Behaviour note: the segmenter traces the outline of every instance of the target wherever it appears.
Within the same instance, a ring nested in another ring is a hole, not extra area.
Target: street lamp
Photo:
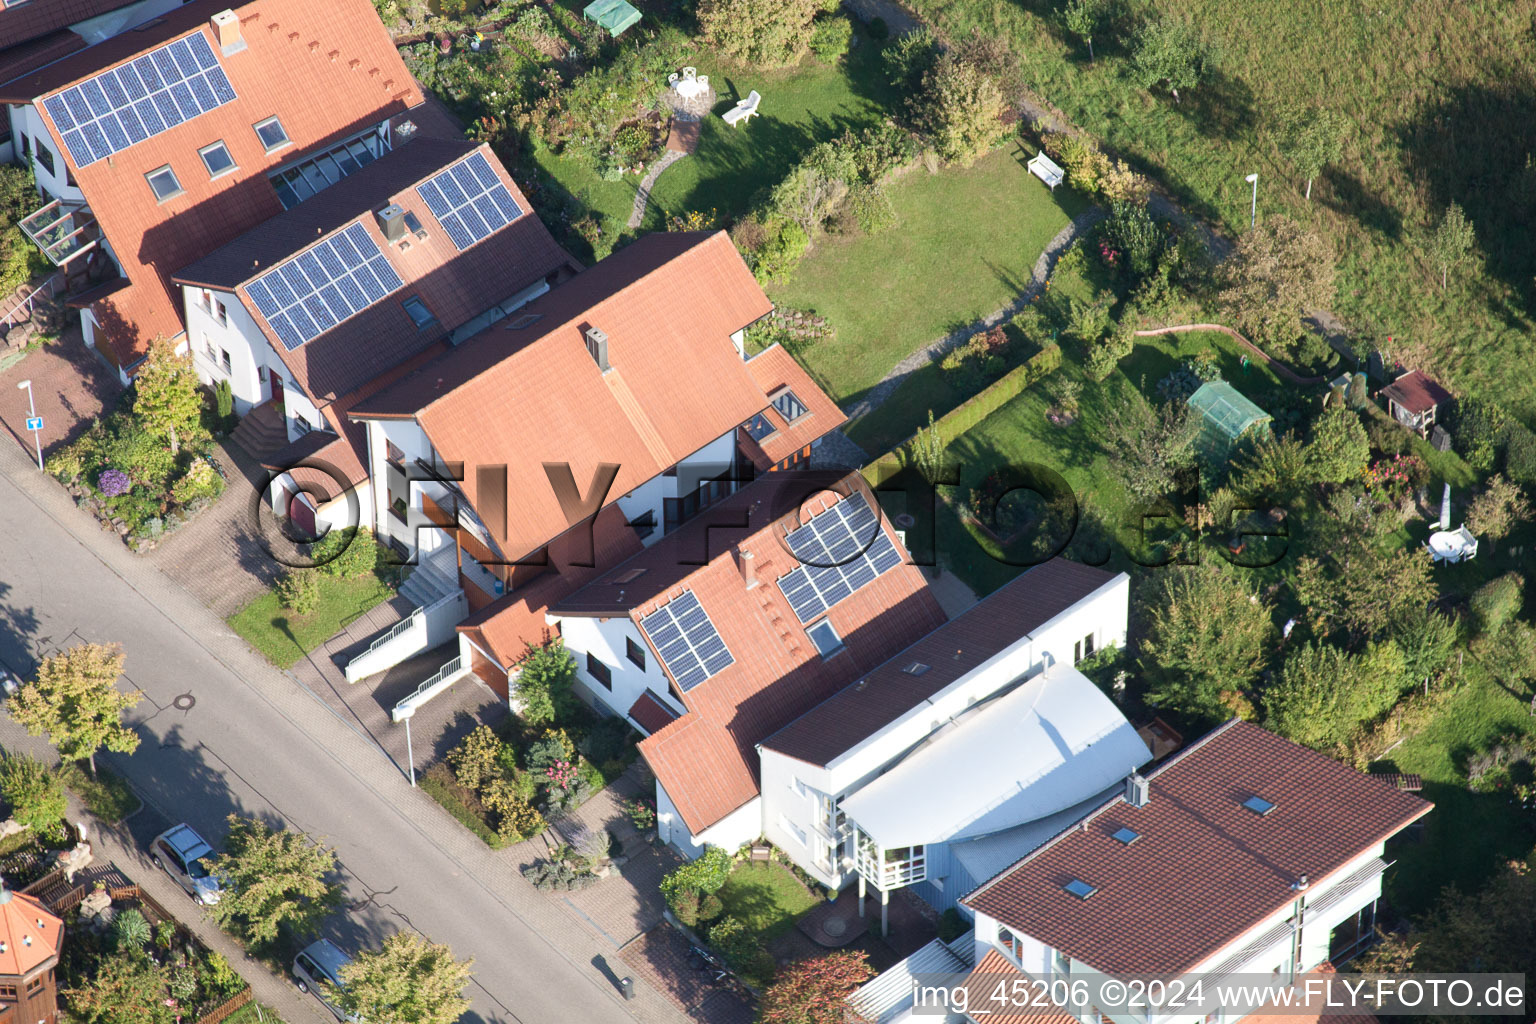
[[[40,471],[44,471],[44,463],[40,443],[41,419],[36,416],[34,398],[30,379],[19,381],[17,385],[18,390],[26,390],[29,398],[29,416],[27,424],[28,429],[33,431],[37,461]]]
[[[1246,176],[1244,180],[1253,186],[1252,196],[1251,217],[1250,227],[1253,228],[1256,224],[1256,208],[1258,173],[1252,173]]]
[[[392,716],[397,722],[403,720],[406,726],[407,740],[407,749],[410,781],[413,788],[417,785],[411,736],[410,723],[416,709],[410,706],[397,706],[393,709]]]

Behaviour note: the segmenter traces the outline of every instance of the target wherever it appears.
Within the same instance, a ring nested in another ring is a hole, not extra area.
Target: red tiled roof
[[[1421,371],[1415,370],[1401,376],[1396,380],[1382,388],[1382,393],[1410,412],[1416,414],[1424,413],[1452,399],[1451,394]]]
[[[275,217],[174,274],[176,282],[235,291],[250,316],[266,332],[272,347],[320,406],[374,378],[380,367],[389,367],[439,341],[449,333],[519,291],[558,272],[580,269],[531,211],[530,204],[487,145],[416,137],[326,190]],[[401,277],[405,287],[290,352],[269,326],[245,289],[248,282],[355,223],[361,225]],[[461,254],[421,201],[414,186],[479,150],[525,213]],[[373,212],[393,204],[416,214],[428,235],[424,240],[408,233],[404,247],[386,242]],[[419,329],[400,303],[409,296],[419,297],[437,320]]]
[[[93,308],[107,352],[122,366],[131,365],[156,335],[175,336],[183,331],[179,290],[170,283],[172,273],[283,210],[265,173],[324,143],[332,142],[422,102],[420,94],[368,0],[256,0],[236,7],[246,49],[218,59],[239,98],[83,169],[75,167],[44,107],[36,108],[53,136],[55,148],[72,170],[131,287],[98,302]],[[230,6],[229,0],[195,0],[138,31],[124,32],[0,88],[0,97],[17,104],[41,98],[170,41],[198,32],[215,42],[207,19]],[[224,141],[239,170],[211,181],[197,151],[216,139]],[[185,192],[157,205],[143,175],[168,163]],[[251,125],[273,114],[279,116],[293,144],[267,154]]]
[[[59,953],[63,935],[63,921],[48,910],[36,898],[0,887],[0,975],[23,976]]]
[[[698,834],[758,794],[756,744],[886,658],[899,645],[940,625],[945,617],[917,567],[907,563],[890,570],[831,608],[827,616],[846,646],[823,660],[774,581],[798,564],[782,542],[786,531],[855,489],[877,508],[861,477],[789,472],[762,477],[553,608],[557,614],[624,613],[636,622],[687,588],[696,596],[734,657],[734,663],[689,690],[681,699],[689,712],[641,742],[641,751],[691,832]],[[758,584],[748,589],[741,572],[739,552],[751,551]]]
[[[294,481],[307,491],[317,504],[322,504],[339,495],[344,487],[355,485],[367,479],[367,473],[352,446],[347,439],[329,430],[316,429],[310,431],[276,452],[262,462],[263,468],[279,472],[287,471]],[[323,467],[334,469],[334,474]]]
[[[1039,980],[1025,973],[995,949],[991,948],[959,987],[963,992],[959,999],[951,998],[950,1006],[963,1005],[967,1007],[966,1019],[991,1024],[1080,1024],[1079,1020],[1053,1003],[1048,1006],[1034,1006],[1041,995]]]
[[[68,29],[50,33],[0,51],[0,82],[4,82],[26,74],[83,48],[87,45],[84,39]],[[0,11],[0,38],[3,38],[4,20],[8,11]],[[47,8],[48,4],[34,4],[27,7]]]
[[[0,47],[10,48],[138,2],[138,0],[36,0],[32,2],[0,8]],[[6,77],[0,77],[0,84],[25,71],[18,71]]]
[[[953,620],[901,650],[853,686],[848,686],[763,742],[766,747],[811,764],[826,765],[1033,630],[1116,578],[1115,574],[1058,557],[1028,570]],[[915,661],[930,667],[917,676],[904,670]]]
[[[805,406],[807,411],[792,423],[788,422],[771,403],[762,413],[775,428],[775,432],[758,442],[747,441],[761,449],[768,465],[775,465],[845,423],[847,418],[842,411],[811,378],[787,350],[776,344],[748,359],[747,367],[758,386],[770,400],[782,390],[789,389]]]
[[[642,544],[634,529],[627,525],[627,519],[615,501],[600,511],[593,525],[592,550],[588,551],[582,524],[551,541],[547,555],[552,568],[526,585],[518,587],[468,618],[459,628],[478,630],[490,652],[506,667],[522,656],[525,644],[539,642],[548,626],[546,615],[550,606],[572,593],[603,571],[641,550]],[[589,560],[594,564],[590,566],[572,564]]]
[[[519,500],[508,503],[506,524],[488,523],[508,557],[520,558],[566,528],[567,521],[541,464],[566,463],[583,494],[601,463],[619,466],[609,499],[628,493],[735,428],[763,408],[767,401],[729,339],[731,334],[766,314],[772,307],[724,233],[654,233],[617,252],[354,410],[353,416],[415,417],[443,460],[466,463],[464,494],[484,519],[472,466],[508,466],[508,488]],[[611,370],[602,372],[586,348],[585,329],[590,326],[607,332]]]
[[[1234,719],[1149,774],[1150,800],[1138,809],[1117,798],[963,899],[966,905],[1106,973],[1174,975],[1196,968],[1256,925],[1299,898],[1292,886],[1305,874],[1313,886],[1429,811],[1433,805],[1253,725]],[[1074,877],[1098,888],[1086,901],[1068,893],[1062,886]],[[1256,795],[1276,805],[1267,815],[1256,814],[1241,803]],[[1111,837],[1122,826],[1140,834],[1136,843],[1126,846]]]
[[[640,726],[649,736],[675,721],[678,716],[673,710],[662,703],[651,691],[647,690],[636,700],[627,713],[629,718]]]

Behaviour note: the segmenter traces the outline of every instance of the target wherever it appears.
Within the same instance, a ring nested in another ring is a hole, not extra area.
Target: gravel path
[[[651,189],[662,172],[678,160],[688,155],[684,152],[670,149],[661,158],[652,164],[640,183],[631,213],[626,226],[631,229],[640,227],[645,214]]]
[[[1017,314],[1033,299],[1042,292],[1056,260],[1069,245],[1107,215],[1100,207],[1091,207],[1076,217],[1050,241],[1034,264],[1030,281],[1013,301],[985,317],[925,345],[903,359],[857,403],[845,410],[851,422],[871,412],[885,401],[913,373],[962,344],[975,334],[989,329]]]

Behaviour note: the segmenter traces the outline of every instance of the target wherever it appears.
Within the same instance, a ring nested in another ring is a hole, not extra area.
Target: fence
[[[0,330],[7,330],[31,317],[34,306],[39,297],[47,297],[53,293],[62,277],[62,272],[55,272],[42,283],[13,306],[0,319]]]
[[[1060,367],[1062,358],[1059,346],[1052,343],[949,412],[935,420],[935,429],[946,442],[953,440],[971,429],[1015,398],[1030,386]],[[903,443],[865,467],[862,472],[871,485],[877,486],[903,469],[903,455],[907,442]]]
[[[245,989],[218,1007],[199,1018],[196,1024],[218,1024],[231,1016],[234,1012],[248,1004],[253,1000],[253,992],[248,984]]]

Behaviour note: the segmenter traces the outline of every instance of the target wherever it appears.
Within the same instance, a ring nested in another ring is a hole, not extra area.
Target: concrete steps
[[[255,407],[241,419],[229,438],[258,461],[266,460],[288,445],[287,428],[281,413],[268,403]]]

